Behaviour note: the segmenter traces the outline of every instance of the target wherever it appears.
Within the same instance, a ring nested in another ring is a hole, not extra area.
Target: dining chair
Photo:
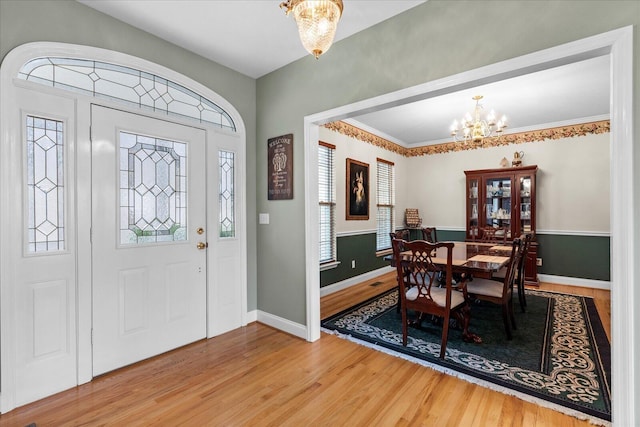
[[[524,241],[523,247],[516,273],[515,283],[519,302],[522,312],[526,311],[525,279],[525,267],[526,261],[533,236],[532,232],[520,235],[520,239]],[[491,279],[503,281],[508,269],[506,267],[493,274]]]
[[[519,238],[513,240],[511,253],[504,279],[500,281],[484,278],[474,278],[466,283],[466,289],[468,297],[472,300],[477,300],[490,302],[501,306],[504,325],[507,337],[510,341],[512,338],[512,329],[517,330],[513,308],[513,287],[516,275],[523,249],[524,241]]]
[[[508,232],[506,228],[500,227],[485,227],[481,229],[481,233],[480,242],[497,243],[506,243],[506,240]]]
[[[422,227],[421,230],[422,236],[422,240],[424,240],[431,243],[435,243],[438,241],[437,236],[437,232],[435,227]]]
[[[451,315],[453,315],[463,329],[463,337],[468,335],[468,330],[470,311],[465,292],[454,291],[452,283],[452,257],[454,242],[431,243],[421,240],[408,242],[395,239],[393,243],[401,305],[402,321],[403,347],[407,345],[408,337],[409,311],[418,315],[414,325],[419,327],[423,316],[429,314],[442,318],[442,332],[439,359],[444,359],[448,338]],[[440,248],[445,248],[447,254],[438,255],[446,260],[446,264],[434,262],[435,251]],[[440,271],[445,271],[445,280],[441,288],[437,278]]]
[[[390,233],[391,240],[393,253],[392,252],[391,267],[397,267],[396,256],[396,251],[402,252],[404,249],[404,245],[409,239],[409,230],[398,230],[398,231]],[[396,308],[396,312],[400,313],[401,303],[400,293],[400,289],[398,286],[398,295]],[[406,268],[403,268],[402,275],[406,277],[407,273]],[[399,242],[396,244],[393,242],[397,240]],[[401,274],[399,270],[397,270],[397,274]],[[398,283],[399,281],[398,277],[397,279]]]
[[[394,239],[409,240],[410,238],[410,230],[406,229],[402,229],[394,232],[389,233],[392,241]]]

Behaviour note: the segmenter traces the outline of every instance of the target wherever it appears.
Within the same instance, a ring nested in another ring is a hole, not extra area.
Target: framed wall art
[[[277,137],[268,139],[268,200],[278,200],[293,199],[293,134],[288,134]]]
[[[369,220],[369,164],[348,158],[346,160],[346,220]]]

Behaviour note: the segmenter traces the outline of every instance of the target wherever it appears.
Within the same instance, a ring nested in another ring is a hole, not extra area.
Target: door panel
[[[20,107],[2,112],[9,115],[19,133],[8,136],[4,150],[11,162],[2,164],[3,183],[2,193],[2,258],[0,269],[2,281],[11,292],[2,295],[15,303],[11,309],[2,311],[3,340],[14,344],[2,349],[7,358],[2,361],[14,369],[4,369],[2,373],[2,386],[3,400],[9,407],[22,405],[76,385],[76,282],[75,265],[76,247],[75,234],[74,193],[75,106],[72,100],[20,88],[16,89]]]
[[[195,231],[200,228],[206,229],[205,160],[205,131],[198,129],[94,105],[92,109],[92,166],[93,374],[98,375],[206,337],[206,248],[199,249],[196,243],[206,240]]]
[[[239,136],[220,132],[210,132],[211,146],[216,148],[208,151],[209,177],[208,196],[209,194],[208,211],[214,213],[211,217],[211,227],[209,235],[213,243],[210,247],[208,256],[210,279],[208,296],[209,300],[208,336],[211,337],[237,328],[247,324],[244,315],[246,311],[246,296],[243,292],[246,287],[246,272],[243,266],[244,253],[242,240],[244,236],[242,227],[243,221],[241,208],[244,204],[242,190],[244,186],[243,179],[242,159],[239,153]]]

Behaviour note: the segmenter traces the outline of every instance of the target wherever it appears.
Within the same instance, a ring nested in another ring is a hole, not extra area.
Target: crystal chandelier
[[[285,0],[280,5],[287,15],[293,11],[294,17],[297,23],[299,33],[302,43],[306,50],[317,58],[329,49],[333,41],[336,32],[337,24],[342,14],[343,6],[342,0]]]
[[[472,99],[476,101],[473,118],[469,112],[459,123],[456,119],[451,126],[451,134],[458,143],[462,141],[466,143],[470,141],[477,143],[481,142],[484,138],[492,136],[496,134],[500,135],[507,126],[506,121],[506,116],[503,115],[501,119],[496,122],[496,116],[493,109],[485,119],[481,119],[481,111],[483,108],[479,101],[484,97],[481,95],[475,95]]]

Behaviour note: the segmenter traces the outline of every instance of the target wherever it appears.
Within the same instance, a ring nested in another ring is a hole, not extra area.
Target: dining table
[[[509,262],[512,250],[512,246],[503,244],[493,243],[467,242],[454,242],[454,247],[452,253],[452,268],[454,272],[461,273],[466,273],[478,277],[485,277],[490,278],[492,274],[504,268]],[[446,265],[447,260],[446,255],[446,248],[439,248],[433,261],[439,264]]]
[[[454,273],[465,273],[472,276],[490,278],[492,274],[504,268],[509,262],[512,249],[512,246],[498,243],[462,242],[455,240],[452,255],[452,269]],[[437,249],[435,255],[431,257],[435,264],[446,265],[447,261],[447,249],[443,247]],[[390,259],[392,266],[396,266],[392,255]],[[401,255],[405,255],[401,251]]]
[[[455,241],[452,253],[452,269],[453,273],[464,274],[466,282],[474,277],[481,277],[490,278],[492,274],[507,266],[510,260],[512,246],[498,243],[485,243],[469,241]],[[438,265],[446,266],[447,262],[447,248],[442,247],[436,249],[431,258],[434,263]],[[463,332],[463,339],[469,342],[482,343],[481,337],[467,330]],[[398,254],[404,257],[410,255],[410,251],[405,251]],[[393,256],[391,256],[391,265],[395,267],[395,261]],[[420,324],[420,316],[417,321],[413,321],[412,324]]]

